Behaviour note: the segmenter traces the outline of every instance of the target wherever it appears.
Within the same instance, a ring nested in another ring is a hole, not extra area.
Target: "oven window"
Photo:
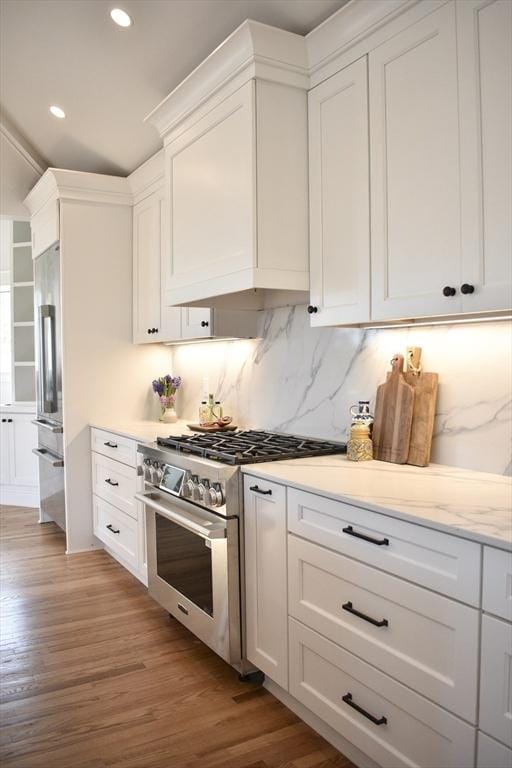
[[[156,512],[155,516],[156,526],[156,540],[157,572],[158,576],[208,614],[213,617],[212,560],[212,554],[206,540],[162,516]]]

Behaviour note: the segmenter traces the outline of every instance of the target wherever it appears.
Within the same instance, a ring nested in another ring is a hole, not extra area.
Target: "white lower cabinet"
[[[509,617],[511,553],[385,515],[245,474],[245,532],[248,659],[321,720],[319,731],[327,724],[334,732],[331,741],[337,745],[338,733],[383,768],[512,768],[512,624],[485,611]]]
[[[0,421],[0,502],[7,505],[38,506],[39,502],[39,484],[37,458],[32,452],[37,446],[37,428],[31,423],[35,418],[35,414],[16,412],[12,411],[6,412],[2,411]]]
[[[137,473],[136,460],[137,441],[97,428],[91,428],[91,455],[93,498],[93,527],[95,536],[103,542],[111,555],[115,558],[141,581],[147,585],[147,566],[144,506],[134,499],[140,480]]]
[[[500,743],[479,731],[478,736],[477,763],[476,764],[477,768],[512,768],[512,751]]]
[[[410,687],[472,723],[476,723],[479,615],[478,611],[301,539],[289,535],[288,544],[289,591],[289,614]]]
[[[317,633],[291,618],[289,622],[290,656],[290,693],[312,711],[384,768],[473,768],[475,752],[475,729]]]
[[[137,521],[122,512],[101,498],[93,496],[94,528],[95,535],[114,551],[119,553],[124,560],[135,568],[138,566]]]
[[[482,615],[482,644],[480,694],[480,713],[479,726],[486,733],[512,748],[512,624],[490,616]]]
[[[287,592],[286,551],[286,487],[246,475],[244,479],[245,571],[247,658],[273,680],[287,690],[288,684]]]

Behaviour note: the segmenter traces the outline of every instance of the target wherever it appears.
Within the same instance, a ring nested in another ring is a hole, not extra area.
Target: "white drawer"
[[[137,522],[107,502],[93,494],[94,528],[95,535],[122,558],[135,568],[138,568],[138,555]]]
[[[512,751],[503,745],[479,731],[478,736],[477,763],[477,768],[512,768]]]
[[[494,614],[512,622],[512,552],[492,548],[485,545],[484,550],[483,581],[483,610]]]
[[[483,614],[482,619],[482,638],[480,692],[480,706],[479,727],[488,734],[512,748],[512,624]]]
[[[384,768],[418,767],[423,768],[471,768],[474,764],[475,742],[475,729],[387,676],[313,631],[290,618],[289,625],[290,659],[290,693],[338,732]],[[352,702],[376,719],[385,717],[387,722],[377,725],[342,699],[350,694]]]
[[[288,549],[289,579],[288,583],[289,613],[300,621],[444,707],[472,722],[476,722],[479,613],[480,612],[289,534]]]
[[[93,492],[135,519],[138,515],[138,505],[134,497],[136,492],[137,478],[136,469],[96,453],[92,452],[92,476]]]
[[[136,467],[137,445],[137,441],[124,437],[115,434],[110,432],[95,428],[91,428],[91,449],[96,452],[133,467]]]
[[[475,606],[479,606],[480,584],[480,545],[475,543],[394,518],[296,489],[288,488],[288,529],[296,534],[438,592]],[[368,538],[359,538],[358,534]]]

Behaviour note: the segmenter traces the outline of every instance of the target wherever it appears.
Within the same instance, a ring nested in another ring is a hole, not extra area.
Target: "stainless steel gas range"
[[[145,505],[146,521],[149,593],[172,615],[244,676],[255,669],[244,657],[244,606],[243,497],[240,465],[261,462],[345,452],[345,444],[259,431],[244,431],[165,438],[159,438],[156,443],[138,445],[138,471],[144,478],[144,490],[135,497]]]

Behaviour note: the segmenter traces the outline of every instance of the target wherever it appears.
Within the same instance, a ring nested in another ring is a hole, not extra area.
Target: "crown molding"
[[[236,79],[236,88],[251,78],[258,77],[306,90],[309,86],[308,67],[305,40],[302,36],[247,19],[172,91],[144,120],[155,126],[162,138],[210,97]]]
[[[130,190],[133,196],[133,204],[137,203],[144,199],[154,192],[158,191],[162,188],[164,181],[164,150],[161,149],[147,160],[130,174],[127,178]]]
[[[127,178],[91,173],[68,170],[49,168],[33,188],[25,199],[24,204],[33,216],[51,200],[98,203],[120,205],[131,205],[133,198]]]
[[[43,159],[39,157],[36,151],[16,128],[4,112],[0,112],[0,134],[10,145],[33,171],[41,177],[47,167],[44,163]]]

